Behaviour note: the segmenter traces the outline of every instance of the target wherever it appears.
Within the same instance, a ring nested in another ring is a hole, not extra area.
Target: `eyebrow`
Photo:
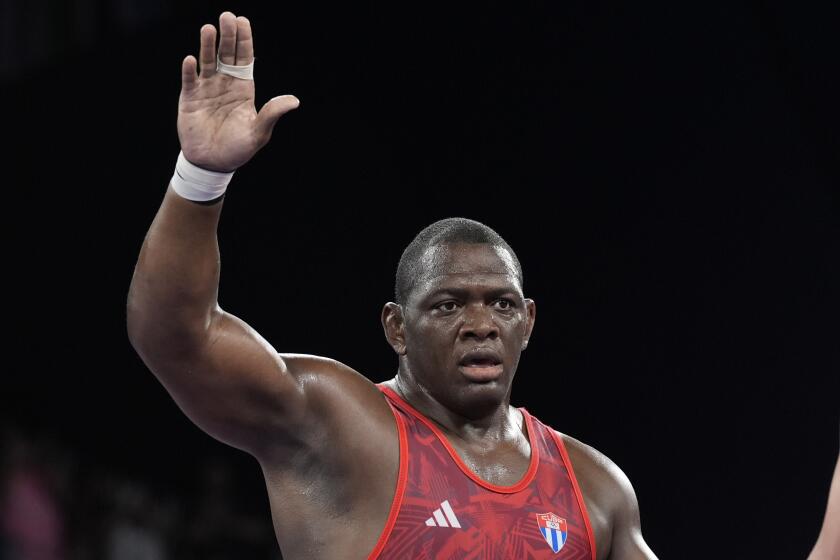
[[[447,294],[460,297],[466,297],[473,291],[468,288],[439,288],[432,291],[423,298],[425,300],[431,299],[443,295],[447,295]],[[521,297],[515,288],[509,287],[499,287],[490,289],[485,293],[491,297],[497,297],[503,295],[513,295],[517,297]]]

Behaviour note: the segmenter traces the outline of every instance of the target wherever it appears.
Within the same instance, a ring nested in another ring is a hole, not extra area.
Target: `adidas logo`
[[[435,527],[445,527],[462,528],[459,522],[447,499],[441,503],[441,507],[433,511],[433,516],[429,518],[425,521],[426,526]]]

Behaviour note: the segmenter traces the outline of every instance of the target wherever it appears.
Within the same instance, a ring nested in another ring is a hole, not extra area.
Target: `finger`
[[[263,106],[257,115],[257,120],[256,124],[259,134],[267,140],[271,135],[274,126],[279,118],[284,114],[298,107],[300,103],[298,99],[292,95],[283,95],[271,99]]]
[[[209,78],[215,74],[216,66],[215,48],[216,36],[216,28],[210,24],[205,24],[201,29],[200,37],[201,43],[199,59],[200,61],[200,73],[202,78]]]
[[[196,72],[197,62],[194,56],[190,55],[182,61],[182,92],[188,93],[194,89],[197,85],[198,76]]]
[[[220,24],[219,57],[222,63],[231,65],[235,65],[236,49],[236,37],[237,27],[235,15],[230,12],[223,12],[220,17]]]
[[[246,18],[241,16],[236,18],[237,29],[236,40],[236,65],[242,66],[250,64],[253,60],[254,55],[252,35],[250,21]]]

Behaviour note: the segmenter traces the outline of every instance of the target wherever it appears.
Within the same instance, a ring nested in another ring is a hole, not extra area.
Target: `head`
[[[421,390],[449,409],[467,417],[478,417],[506,402],[521,353],[527,346],[535,320],[535,303],[524,297],[521,265],[512,249],[498,234],[484,224],[461,218],[451,218],[434,223],[420,232],[404,251],[397,270],[395,293],[396,301],[385,305],[382,316],[386,337],[400,359],[399,374],[402,382]]]

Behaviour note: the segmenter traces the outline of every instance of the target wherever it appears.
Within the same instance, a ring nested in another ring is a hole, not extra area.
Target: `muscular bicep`
[[[611,463],[608,467],[609,483],[616,498],[614,503],[613,522],[613,531],[611,547],[610,560],[656,560],[656,557],[647,544],[642,536],[640,515],[638,501],[634,490],[627,476],[615,465]]]
[[[241,319],[218,308],[212,314],[208,325],[201,335],[187,340],[158,340],[158,345],[170,344],[177,347],[168,352],[155,352],[144,359],[184,413],[198,426],[213,437],[233,446],[251,452],[257,451],[268,438],[281,439],[294,432],[298,418],[304,415],[304,398],[296,379],[291,373],[286,362],[267,341]]]
[[[566,446],[585,500],[588,513],[596,541],[597,557],[601,560],[648,560],[657,558],[642,538],[639,507],[635,492],[628,478],[616,464],[599,451],[567,435],[561,435]]]

